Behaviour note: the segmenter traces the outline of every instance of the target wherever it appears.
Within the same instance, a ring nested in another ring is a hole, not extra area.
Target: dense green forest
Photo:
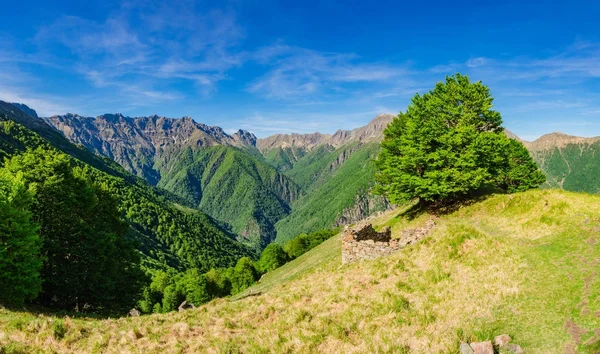
[[[571,191],[585,192],[590,193],[600,193],[600,180],[596,177],[600,175],[600,163],[598,159],[600,151],[600,141],[592,144],[570,144],[564,147],[556,147],[552,149],[531,152],[534,159],[547,176],[547,181],[544,186],[548,188],[559,188]]]
[[[164,165],[157,163],[157,168],[163,172],[158,186],[170,191],[186,200],[188,204],[203,211],[218,220],[225,228],[238,235],[238,240],[259,251],[268,245],[276,237],[275,223],[290,213],[291,209],[289,205],[299,197],[301,190],[296,184],[260,159],[234,147],[220,146],[213,146],[200,149],[186,148],[170,157],[169,161],[163,161]]]

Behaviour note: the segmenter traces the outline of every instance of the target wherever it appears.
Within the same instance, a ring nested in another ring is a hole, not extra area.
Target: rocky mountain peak
[[[64,134],[69,140],[87,147],[97,153],[110,157],[119,163],[129,171],[139,175],[154,183],[158,180],[158,175],[153,166],[157,159],[171,154],[186,148],[194,149],[218,145],[241,147],[255,147],[256,137],[248,132],[241,131],[232,136],[228,135],[221,127],[210,126],[194,121],[191,117],[171,118],[156,115],[132,118],[119,113],[102,115],[97,117],[84,117],[74,114],[44,118],[46,122]]]
[[[315,147],[324,144],[328,142],[331,136],[327,134],[323,134],[316,132],[315,133],[305,134],[299,134],[295,133],[289,134],[277,134],[261,139],[257,140],[257,147],[261,152],[265,152],[275,148],[301,148],[311,150]]]
[[[257,137],[254,134],[244,130],[239,129],[236,133],[235,132],[232,136],[233,139],[243,145],[254,146],[256,146],[257,141]]]
[[[383,132],[387,126],[394,118],[394,116],[390,114],[381,114],[376,117],[366,125],[349,131],[347,130],[338,130],[333,136],[330,143],[334,146],[340,146],[346,143],[354,140],[363,142],[368,141],[381,140],[383,137]]]

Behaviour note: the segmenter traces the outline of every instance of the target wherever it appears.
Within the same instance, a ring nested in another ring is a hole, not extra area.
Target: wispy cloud
[[[149,98],[169,99],[182,96],[171,91],[157,96],[153,93],[166,90],[155,87],[165,87],[177,80],[189,81],[196,85],[200,94],[214,91],[217,82],[225,78],[225,72],[231,68],[240,65],[239,53],[229,50],[243,34],[236,21],[235,13],[216,10],[200,13],[194,10],[194,2],[170,2],[166,1],[146,2],[128,1],[123,3],[120,9],[101,22],[74,16],[65,16],[48,25],[41,27],[34,39],[41,48],[61,46],[72,53],[72,64],[81,75],[97,87],[113,86],[125,94],[133,93],[137,95],[147,93]],[[143,90],[136,83],[143,81],[156,88]],[[65,62],[64,56],[56,59]]]
[[[297,99],[302,96],[307,96],[329,90],[336,91],[340,84],[348,83],[373,82],[383,82],[406,75],[408,71],[406,67],[402,65],[394,66],[386,64],[364,62],[359,60],[358,56],[352,53],[343,53],[321,52],[303,48],[278,44],[262,48],[253,53],[253,59],[269,67],[267,73],[253,81],[248,87],[248,91],[272,98],[285,99]]]

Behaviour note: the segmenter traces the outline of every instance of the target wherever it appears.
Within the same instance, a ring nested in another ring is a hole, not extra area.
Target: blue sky
[[[89,116],[119,112],[132,116],[156,114],[172,117],[192,116],[194,120],[233,131],[242,128],[261,136],[291,132],[330,132],[362,126],[379,113],[396,113],[405,109],[415,92],[425,92],[447,75],[460,72],[488,84],[507,128],[529,140],[554,131],[584,136],[600,135],[600,34],[597,23],[600,7],[592,2],[475,1],[459,4],[451,2],[351,1],[302,1],[274,2],[260,1],[202,2],[177,0],[167,1],[34,1],[6,2],[0,28],[0,99],[27,103],[43,115],[74,113]]]

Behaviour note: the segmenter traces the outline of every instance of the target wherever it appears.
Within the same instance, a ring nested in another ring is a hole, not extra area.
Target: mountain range
[[[339,130],[333,134],[278,134],[259,139],[252,133],[242,130],[230,135],[220,128],[199,123],[189,117],[169,118],[156,115],[132,118],[117,114],[106,114],[96,117],[85,117],[75,114],[38,118],[34,110],[22,104],[11,105],[30,119],[29,124],[49,124],[71,142],[116,162],[126,170],[176,197],[181,205],[207,214],[224,232],[235,235],[236,240],[250,248],[258,251],[273,241],[282,243],[299,234],[356,222],[376,212],[391,208],[386,200],[370,193],[375,170],[373,159],[377,156],[384,129],[395,116],[388,114],[379,115],[366,125],[352,130]],[[549,178],[544,186],[594,193],[600,192],[600,184],[587,177],[600,171],[600,165],[595,158],[600,138],[579,138],[560,133],[546,135],[532,142],[523,141],[507,130],[506,135],[522,142]]]
[[[283,242],[302,232],[309,232],[357,220],[388,206],[383,199],[369,196],[370,177],[374,171],[371,159],[375,157],[384,127],[394,118],[390,115],[381,115],[365,126],[352,130],[340,130],[333,134],[280,134],[258,140],[252,133],[242,130],[230,135],[220,128],[198,123],[187,116],[179,119],[156,116],[130,118],[119,114],[107,114],[96,117],[84,117],[74,114],[42,118],[46,123],[52,126],[72,142],[83,146],[95,153],[113,159],[129,172],[181,198],[185,206],[203,211],[215,219],[223,229],[237,235],[237,240],[258,251],[274,240]],[[37,116],[33,110],[21,104],[23,112]],[[325,210],[325,215],[315,215]]]

